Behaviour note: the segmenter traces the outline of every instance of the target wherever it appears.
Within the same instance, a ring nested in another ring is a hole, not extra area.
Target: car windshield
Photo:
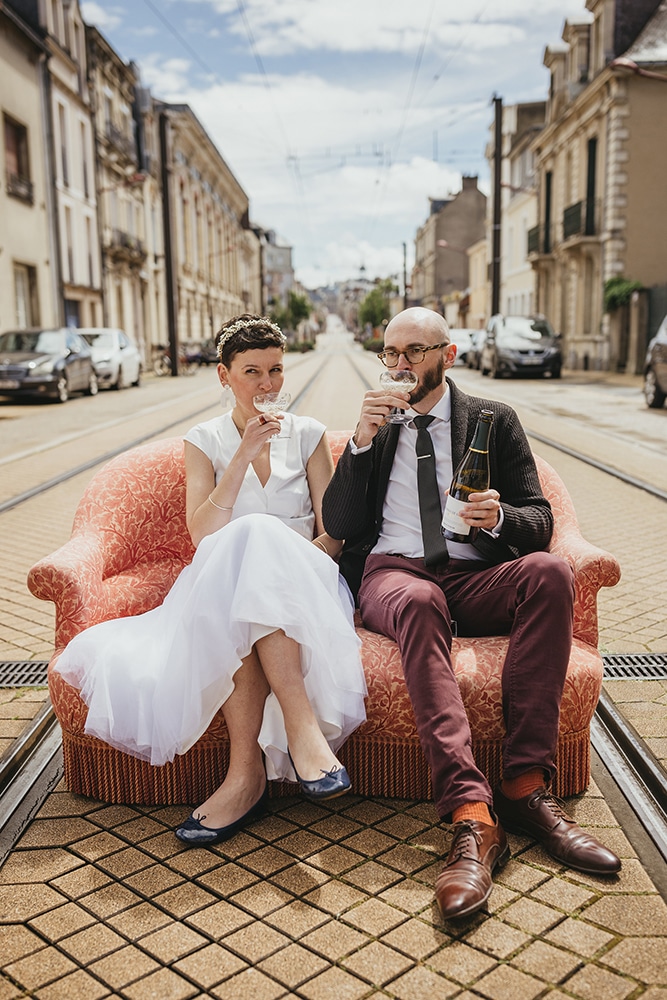
[[[102,332],[98,333],[94,332],[81,332],[82,336],[90,346],[110,350],[114,348],[114,341],[113,334],[109,332]]]
[[[65,350],[65,341],[64,332],[57,330],[49,330],[47,331],[17,331],[0,334],[0,351],[9,352],[41,353],[54,354]]]
[[[497,341],[502,344],[520,346],[528,343],[533,344],[553,339],[556,335],[547,320],[537,320],[521,317],[506,317],[502,326],[497,328]]]

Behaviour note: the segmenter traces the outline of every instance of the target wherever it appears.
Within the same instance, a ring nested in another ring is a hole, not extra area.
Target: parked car
[[[649,343],[644,368],[644,379],[643,392],[648,408],[661,408],[667,397],[667,316],[665,316],[656,334]]]
[[[538,375],[556,378],[561,378],[562,358],[559,338],[547,320],[542,317],[505,316],[498,314],[491,317],[488,324],[480,358],[480,368],[482,375],[490,375],[494,378],[522,375]]]
[[[486,329],[476,329],[471,332],[471,342],[466,355],[466,364],[469,369],[479,370],[480,366],[481,351],[486,335]]]
[[[456,364],[464,366],[467,362],[467,357],[473,342],[473,336],[477,331],[473,329],[461,328],[450,328],[450,341],[457,346]]]
[[[197,350],[192,355],[199,365],[208,365],[212,364],[217,365],[219,360],[218,357],[216,343],[214,339],[207,339],[198,346]]]
[[[14,396],[42,396],[64,403],[73,392],[81,391],[92,396],[98,393],[98,381],[90,347],[75,329],[64,328],[10,330],[0,335],[0,394]]]
[[[112,328],[103,328],[84,328],[77,330],[90,347],[100,386],[104,386],[119,389],[129,385],[139,386],[141,377],[141,357],[136,346],[123,330]]]

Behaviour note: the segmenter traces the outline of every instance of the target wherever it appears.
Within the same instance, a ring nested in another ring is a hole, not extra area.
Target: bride
[[[187,525],[197,550],[191,564],[183,570],[161,606],[143,615],[101,623],[75,636],[59,659],[57,670],[79,690],[88,708],[86,732],[157,766],[190,749],[222,707],[230,738],[230,764],[222,784],[175,832],[184,843],[202,845],[225,841],[265,809],[268,779],[297,779],[306,797],[323,800],[349,792],[350,779],[334,753],[363,719],[366,690],[357,637],[352,624],[353,602],[334,560],[343,545],[323,532],[320,501],[334,468],[323,425],[309,417],[258,413],[253,397],[282,389],[285,336],[268,318],[246,314],[225,323],[217,337],[219,382],[234,392],[233,410],[192,428],[185,437]]]

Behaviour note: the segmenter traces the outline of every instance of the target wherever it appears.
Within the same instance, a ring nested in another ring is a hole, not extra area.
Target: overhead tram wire
[[[397,157],[406,123],[408,114],[411,108],[413,96],[429,32],[436,0],[431,0],[431,3],[420,46],[416,57],[403,111],[402,119],[388,159],[383,162],[377,184],[384,182],[379,193],[380,201],[366,228],[365,239],[369,239],[377,222],[385,195],[389,177],[389,169]]]

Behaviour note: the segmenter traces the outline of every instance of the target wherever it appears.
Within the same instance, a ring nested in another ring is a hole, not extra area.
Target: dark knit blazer
[[[514,410],[506,404],[468,395],[447,378],[451,399],[451,431],[453,468],[458,465],[473,437],[479,413],[484,408],[495,412],[489,443],[490,486],[498,491],[505,516],[498,540],[480,531],[474,544],[488,563],[496,564],[514,559],[521,555],[548,548],[553,528],[553,517],[549,503],[542,494],[533,456],[524,431]],[[397,424],[385,424],[379,430],[369,450],[355,456],[348,445],[341,457],[323,499],[324,529],[334,538],[346,540],[340,567],[356,595],[365,559],[377,540],[381,529],[383,506],[400,430]]]

